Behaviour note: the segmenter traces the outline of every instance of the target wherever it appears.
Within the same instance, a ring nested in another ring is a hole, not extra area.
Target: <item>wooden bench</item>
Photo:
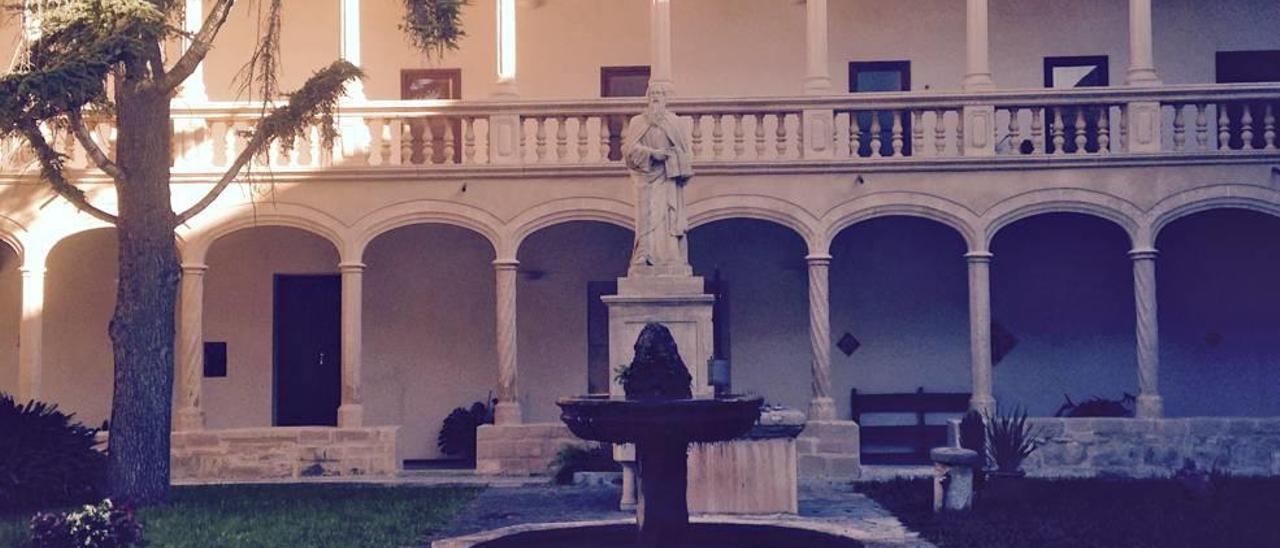
[[[921,387],[914,393],[859,394],[856,389],[851,390],[852,419],[859,424],[862,464],[926,464],[930,462],[929,453],[931,448],[947,445],[947,426],[943,424],[931,424],[926,422],[926,415],[939,413],[962,414],[969,409],[971,393],[928,393]],[[875,425],[863,425],[863,417],[871,414],[915,414],[915,424]]]

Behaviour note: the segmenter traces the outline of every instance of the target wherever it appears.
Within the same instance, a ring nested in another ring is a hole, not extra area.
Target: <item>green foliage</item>
[[[1065,401],[1054,414],[1058,417],[1133,417],[1135,413],[1136,397],[1126,392],[1118,399],[1109,399],[1098,396],[1094,396],[1079,403],[1073,402],[1069,395],[1064,394]]]
[[[1019,470],[1024,459],[1036,449],[1035,432],[1027,423],[1027,414],[1025,409],[1018,407],[1008,414],[998,412],[985,416],[988,459],[994,462],[996,469],[1002,472],[1015,472]]]
[[[614,472],[622,470],[620,466],[613,458],[612,446],[608,444],[589,443],[587,444],[571,444],[563,446],[558,452],[551,465],[555,483],[563,485],[571,483],[575,472]]]
[[[469,5],[470,0],[404,0],[405,14],[399,29],[405,32],[414,46],[430,55],[442,56],[445,50],[453,50],[458,48],[458,41],[466,35],[461,26],[461,11],[464,6]]]
[[[55,405],[34,401],[18,405],[10,395],[0,393],[0,511],[27,510],[67,504],[76,504],[100,500],[105,476],[106,456],[94,448],[96,431],[72,420],[73,416],[58,411]]]
[[[142,525],[137,520],[133,508],[129,506],[117,506],[110,500],[105,500],[96,505],[85,505],[81,510],[68,512],[39,513],[32,519],[30,527],[32,542],[38,548],[71,548],[82,547],[105,548],[126,548],[142,545]]]
[[[339,99],[343,95],[347,82],[363,77],[363,73],[359,68],[344,60],[339,60],[316,73],[297,91],[289,96],[288,103],[274,110],[259,122],[256,132],[265,132],[271,140],[279,139],[284,149],[288,150],[298,138],[302,136],[312,124],[321,127],[322,145],[330,147],[337,134],[334,116]]]
[[[474,462],[476,457],[477,429],[481,424],[490,424],[494,423],[493,406],[480,402],[475,402],[469,408],[457,407],[444,420],[437,439],[437,445],[443,454],[461,458],[470,462]]]

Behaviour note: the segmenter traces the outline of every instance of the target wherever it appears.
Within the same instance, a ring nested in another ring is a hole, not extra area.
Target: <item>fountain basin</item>
[[[632,400],[602,395],[559,398],[557,404],[562,410],[561,419],[575,435],[584,439],[610,443],[634,443],[652,439],[691,442],[712,442],[729,440],[749,432],[760,415],[761,398],[757,396],[722,396],[717,398],[664,400]]]
[[[835,524],[802,519],[706,517],[696,518],[679,548],[792,548],[800,546],[808,548],[856,548],[864,545],[850,531]],[[518,525],[456,538],[440,540],[433,543],[432,548],[591,548],[607,546],[611,548],[630,548],[638,546],[635,536],[637,531],[635,523],[623,520],[602,520],[582,522]]]

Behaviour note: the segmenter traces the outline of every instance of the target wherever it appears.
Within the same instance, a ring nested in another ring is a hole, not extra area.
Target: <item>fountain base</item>
[[[604,546],[615,548],[639,548],[636,523],[628,521],[607,521],[575,523],[522,525],[433,543],[433,548],[593,548]],[[791,524],[753,523],[744,520],[736,522],[700,521],[688,525],[685,539],[677,544],[664,544],[673,548],[792,548],[798,546],[809,548],[853,548],[864,546],[861,542],[837,532],[795,526]]]

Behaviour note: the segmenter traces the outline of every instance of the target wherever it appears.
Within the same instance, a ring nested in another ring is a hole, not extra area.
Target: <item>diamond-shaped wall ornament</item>
[[[1019,342],[1017,338],[1006,329],[1000,323],[993,321],[991,325],[991,341],[992,363],[993,366],[997,365]]]
[[[851,333],[845,332],[836,345],[846,356],[851,356],[860,346],[861,344]]]

